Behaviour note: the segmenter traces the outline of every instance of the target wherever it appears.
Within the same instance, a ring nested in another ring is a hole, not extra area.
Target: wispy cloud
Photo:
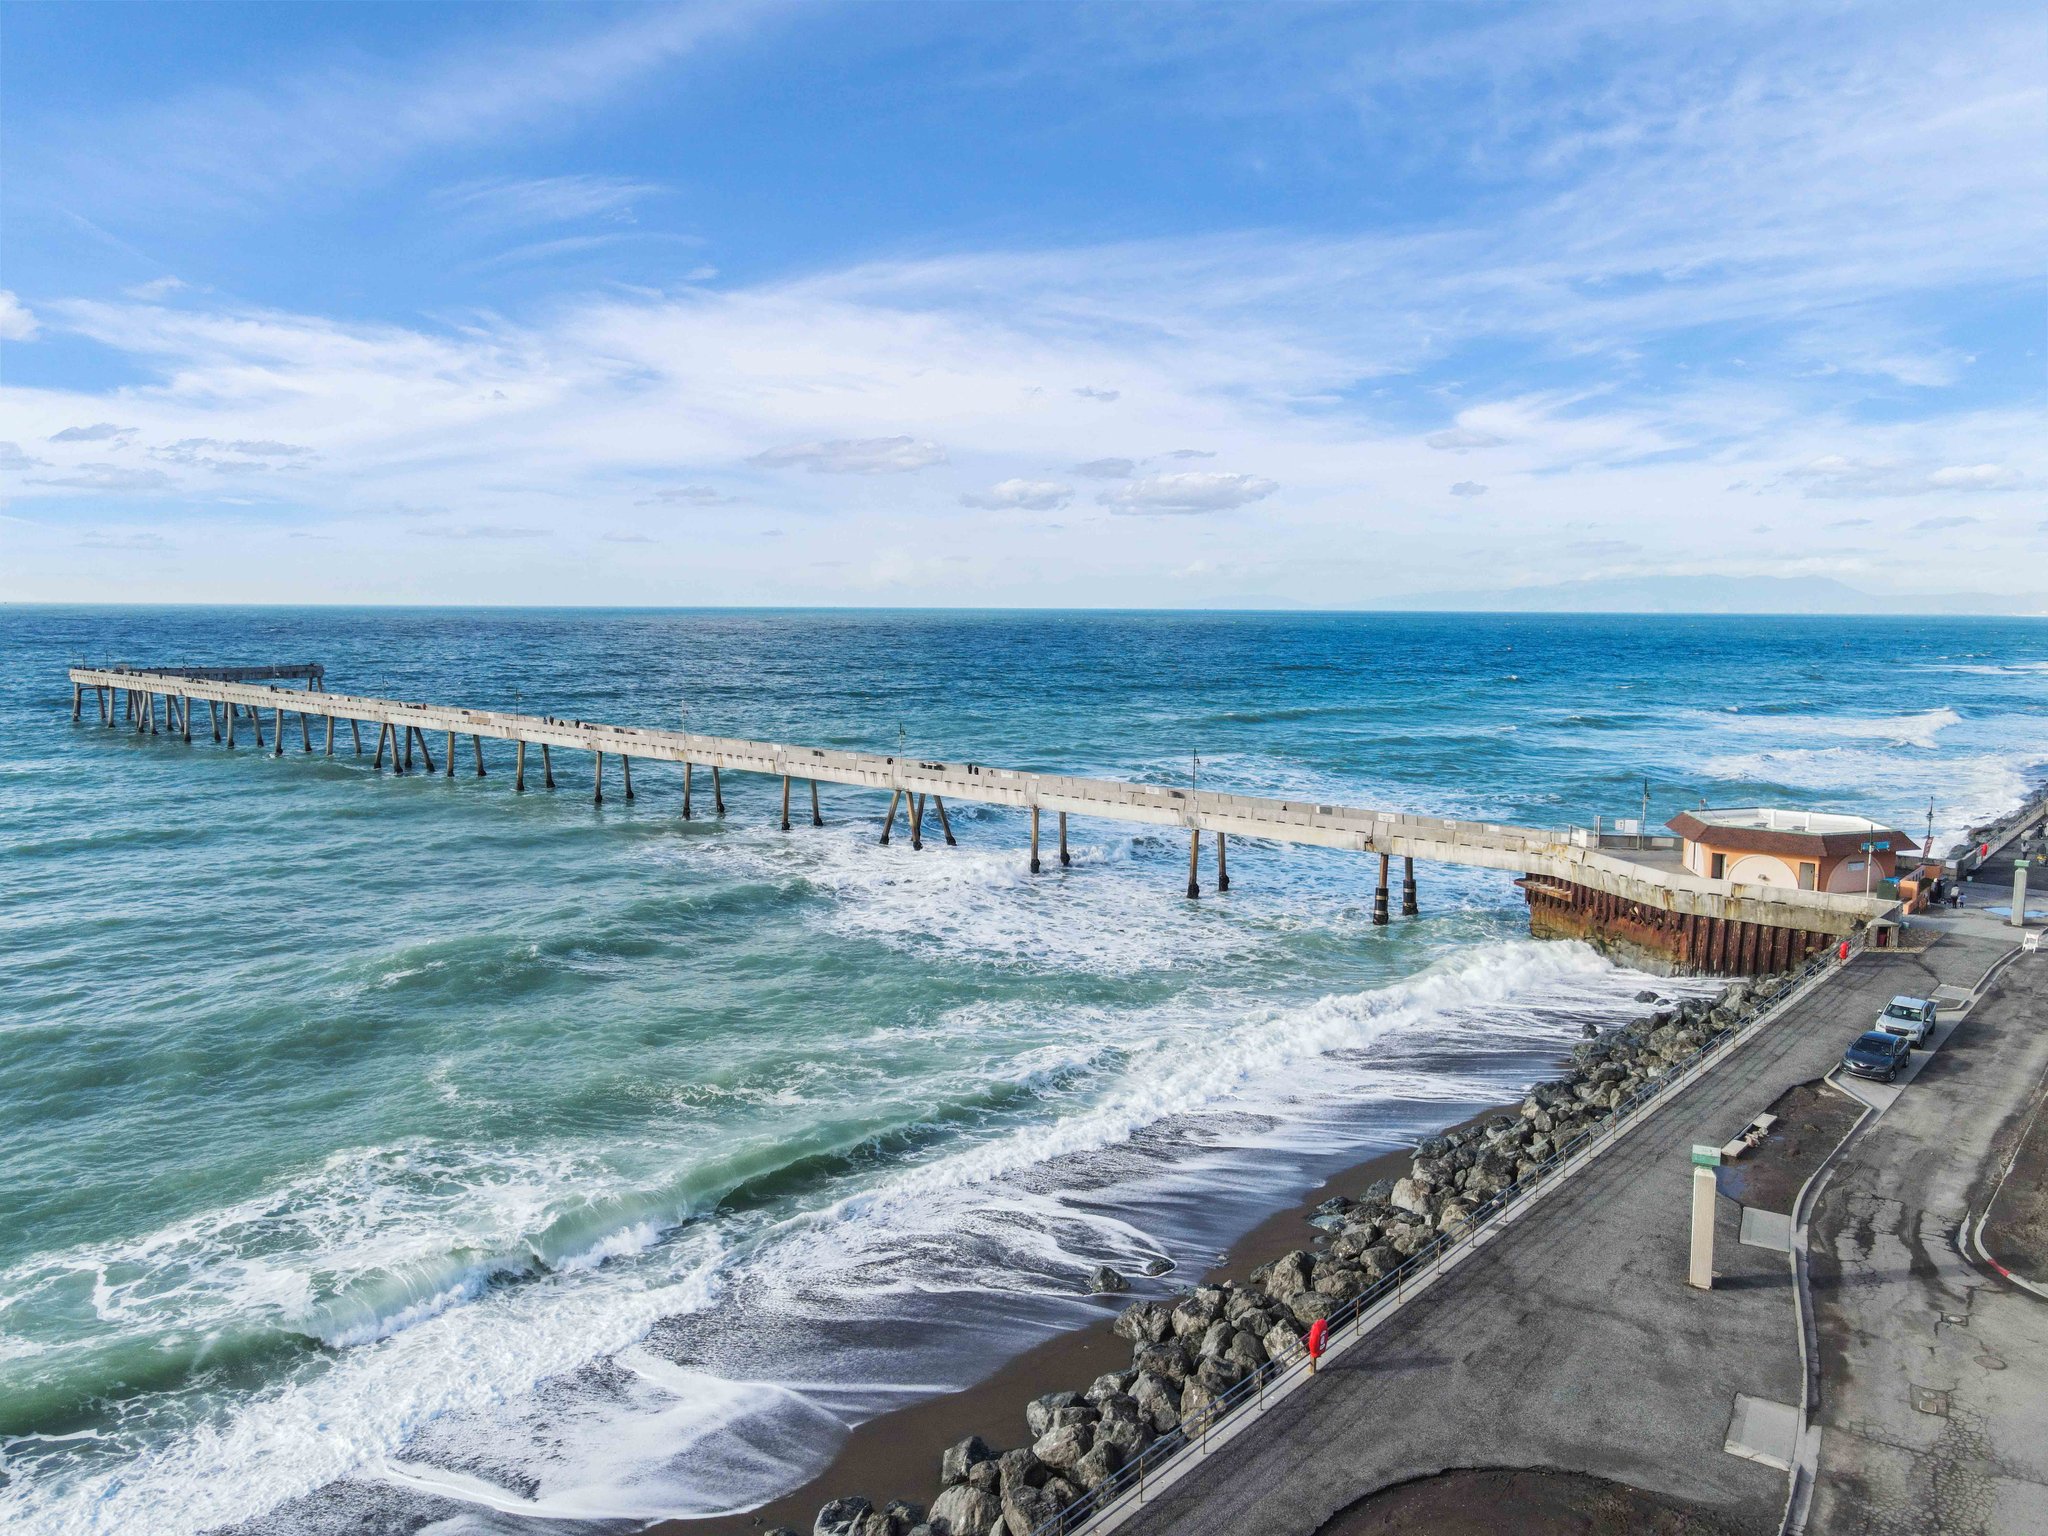
[[[46,146],[35,174],[101,202],[257,207],[286,188],[371,179],[425,152],[505,138],[598,101],[640,81],[709,39],[749,25],[759,10],[710,0],[706,3],[639,8],[597,27],[573,27],[558,17],[545,18],[490,46],[466,45],[408,65],[339,54],[304,72],[258,88],[196,90],[139,113],[95,113],[68,141]]]
[[[1135,472],[1136,464],[1131,458],[1109,457],[1091,460],[1074,466],[1072,472],[1083,477],[1099,479],[1116,479],[1127,478]]]
[[[58,443],[117,441],[133,437],[136,429],[103,422],[87,426],[68,427],[50,435],[49,442]]]
[[[1451,495],[1468,498],[1481,496],[1487,493],[1489,487],[1485,484],[1474,481],[1467,480],[1454,483],[1449,487]]]
[[[591,220],[632,222],[635,204],[663,192],[657,184],[628,178],[589,173],[529,178],[501,177],[472,181],[445,188],[434,199],[446,211],[494,225],[513,226]]]
[[[946,452],[939,444],[905,435],[888,437],[834,440],[794,444],[769,449],[753,455],[748,462],[764,468],[800,468],[816,473],[873,475],[912,472],[946,462]]]

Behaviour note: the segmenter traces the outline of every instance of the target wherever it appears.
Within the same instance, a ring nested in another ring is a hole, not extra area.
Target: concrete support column
[[[813,779],[810,782],[810,793],[812,824],[815,827],[822,827],[824,824],[821,812],[817,780]]]
[[[445,776],[450,777],[454,775],[454,768],[453,761],[455,749],[455,733],[451,730],[446,733],[443,768]]]
[[[1378,882],[1375,894],[1372,921],[1375,926],[1386,926],[1389,922],[1389,893],[1390,855],[1382,853],[1380,857]]]
[[[1709,1290],[1713,1288],[1717,1184],[1715,1168],[1707,1166],[1696,1166],[1693,1171],[1692,1187],[1690,1260],[1687,1283],[1694,1288]]]
[[[942,797],[934,794],[932,798],[934,806],[939,816],[944,837],[947,846],[957,846],[955,838],[950,827],[950,821]]]
[[[594,786],[593,803],[600,806],[603,801],[602,781],[604,761],[604,754],[600,751],[594,753]]]
[[[1227,892],[1231,886],[1227,869],[1226,836],[1219,830],[1215,836],[1218,877],[1217,878],[1217,889],[1219,893]]]
[[[273,714],[274,748],[273,755],[280,758],[283,754],[282,716],[283,712],[281,705],[275,708]]]
[[[684,792],[682,807],[682,817],[686,820],[692,819],[693,765],[686,760],[684,764],[685,772]]]
[[[712,772],[715,814],[721,818],[726,814],[726,807],[722,797],[720,769],[714,765]]]
[[[635,798],[631,775],[630,760],[630,754],[621,754],[620,758],[624,788],[625,799],[629,802]]]
[[[892,792],[892,797],[879,839],[880,846],[887,846],[890,844],[899,805],[904,793],[898,788]]]
[[[82,718],[82,704],[83,684],[74,683],[73,722],[78,723]]]
[[[417,740],[421,755],[427,772],[431,774],[435,771],[436,766],[431,754],[430,747],[426,741],[423,729],[414,727],[412,733]]]
[[[1061,811],[1058,815],[1058,831],[1059,857],[1062,867],[1071,867],[1072,860],[1068,849],[1067,832],[1067,813]]]
[[[1199,854],[1201,834],[1199,828],[1191,830],[1187,888],[1185,893],[1189,899],[1199,899]]]
[[[922,851],[922,819],[925,796],[920,793],[910,796],[909,814],[912,847],[914,851]]]
[[[301,709],[298,713],[301,726],[302,740],[302,751],[309,754],[312,750],[310,731],[310,722],[306,711]]]
[[[360,721],[351,716],[350,723],[355,755],[361,756],[363,751],[360,733]]]
[[[1029,870],[1034,875],[1041,873],[1041,863],[1039,851],[1040,825],[1040,810],[1035,804],[1030,811],[1030,847]]]
[[[552,776],[550,745],[544,742],[541,746],[544,788],[552,791],[556,786]]]
[[[235,744],[235,727],[236,723],[235,706],[230,702],[224,706],[223,712],[225,716],[226,724],[225,745],[232,750]]]
[[[334,754],[337,720],[333,715],[326,715],[326,723],[324,745],[324,755],[331,758]]]
[[[784,775],[782,779],[781,808],[780,830],[786,833],[791,830],[790,815],[791,779],[790,775]]]
[[[475,768],[475,776],[480,777],[487,776],[481,749],[481,735],[473,734],[472,739]]]
[[[1403,916],[1416,916],[1419,912],[1413,857],[1404,856],[1404,873],[1401,911]]]
[[[523,793],[525,789],[524,772],[527,744],[521,739],[515,742],[515,792]]]

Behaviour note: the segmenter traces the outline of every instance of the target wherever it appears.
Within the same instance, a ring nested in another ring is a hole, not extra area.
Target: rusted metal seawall
[[[1532,934],[1541,938],[1578,938],[1634,966],[1660,973],[1751,975],[1787,970],[1837,940],[1830,934],[1739,919],[1673,911],[1573,883],[1532,876],[1519,881],[1529,906]]]

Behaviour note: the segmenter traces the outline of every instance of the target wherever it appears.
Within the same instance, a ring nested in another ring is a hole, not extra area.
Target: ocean
[[[592,806],[589,762],[561,754],[556,792],[513,793],[509,746],[487,743],[490,776],[376,776],[364,757],[266,753],[71,723],[67,664],[323,661],[333,690],[1085,773],[1552,826],[1637,814],[1647,779],[1654,822],[1702,801],[1851,809],[1945,839],[2015,803],[2048,762],[2048,624],[1998,620],[913,612],[0,608],[0,1525],[28,1533],[325,1532],[374,1507],[380,1528],[512,1532],[744,1510],[795,1485],[830,1456],[848,1422],[972,1379],[1045,1335],[1103,1315],[1084,1282],[1096,1264],[1197,1273],[1229,1240],[1333,1171],[1503,1099],[1550,1071],[1585,1021],[1626,1018],[1645,979],[1576,944],[1535,942],[1507,875],[1421,866],[1421,917],[1371,927],[1372,861],[1310,849],[1233,844],[1230,893],[1188,902],[1180,835],[1076,819],[1073,867],[1030,876],[1021,814],[952,805],[958,847],[876,844],[885,799],[827,787],[824,827],[778,831],[778,785],[733,775],[726,816],[681,820],[680,769],[648,763]]]

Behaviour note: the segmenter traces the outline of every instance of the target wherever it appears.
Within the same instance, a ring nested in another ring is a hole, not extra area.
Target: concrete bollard
[[[2026,909],[2029,861],[2022,858],[2015,861],[2010,924],[2016,927],[2024,927],[2026,922]]]
[[[1694,1288],[1709,1290],[1713,1289],[1716,1203],[1718,1190],[1715,1167],[1719,1160],[1719,1147],[1696,1145],[1691,1149],[1694,1165],[1692,1185],[1690,1260],[1687,1283]]]

